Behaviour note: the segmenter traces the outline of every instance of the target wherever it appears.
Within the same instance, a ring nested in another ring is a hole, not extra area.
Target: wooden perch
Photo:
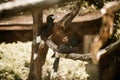
[[[101,11],[103,14],[110,13],[114,14],[115,13],[120,10],[120,1],[114,1],[110,2],[106,4],[105,5],[101,10]]]
[[[66,25],[67,25],[72,22],[73,19],[75,18],[79,11],[81,6],[82,1],[79,2],[78,1],[72,10],[73,11],[69,13],[64,16],[57,24],[59,26],[64,28],[65,30]]]
[[[66,54],[68,53],[64,54],[66,53],[56,53],[56,57],[69,59],[75,60],[79,60],[86,61],[91,60],[91,54],[89,53],[82,54],[78,53],[72,53]]]
[[[82,54],[71,53],[67,55],[66,54],[65,58],[74,60],[78,60],[87,61],[91,60],[91,54],[90,53]]]
[[[116,41],[115,43],[113,43],[107,47],[105,48],[106,52],[106,54],[110,54],[117,49],[120,49],[120,40]]]
[[[105,44],[108,39],[112,34],[113,30],[114,18],[114,12],[116,12],[120,10],[120,1],[112,1],[114,2],[110,2],[105,5],[101,10],[101,12],[103,15],[102,19],[102,23],[101,28],[98,34],[95,38],[92,44],[90,53],[92,54],[92,59],[95,64],[99,63],[98,62],[97,55],[97,53],[101,47]]]
[[[119,49],[120,47],[120,40],[117,41],[111,44],[105,48],[101,50],[100,49],[97,53],[97,60],[99,61],[102,55],[107,54],[113,54],[115,50]]]

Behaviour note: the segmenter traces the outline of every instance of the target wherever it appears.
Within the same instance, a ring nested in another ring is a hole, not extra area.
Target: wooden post
[[[37,37],[39,37],[39,33],[38,33],[40,29],[41,25],[42,27],[43,22],[42,17],[43,19],[43,15],[42,10],[38,9],[34,9],[36,10],[32,10],[33,22],[33,35],[32,48],[31,61],[30,67],[30,71],[29,75],[28,80],[34,80],[32,79],[36,80],[40,80],[41,78],[41,72],[38,71],[41,70],[40,68],[42,67],[39,65],[38,64],[39,68],[36,68],[36,65],[35,64],[37,60],[35,60],[35,55],[38,55],[38,50],[40,42],[37,42]],[[38,69],[40,70],[36,71],[35,68]]]

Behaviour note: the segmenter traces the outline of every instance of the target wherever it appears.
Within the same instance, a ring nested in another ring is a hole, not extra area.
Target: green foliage
[[[29,69],[30,57],[31,53],[31,43],[29,42],[30,43],[25,43],[17,42],[17,45],[16,43],[8,44],[2,43],[0,46],[0,57],[1,55],[0,64],[0,80],[26,80],[28,75]],[[28,47],[29,45],[30,47]]]
[[[10,70],[7,70],[7,67],[6,69],[0,70],[0,80],[22,80],[19,75],[15,74],[14,71]]]
[[[114,26],[114,32],[113,37],[116,37],[116,39],[120,39],[120,10],[119,12],[115,14],[115,18],[114,23],[115,23]]]

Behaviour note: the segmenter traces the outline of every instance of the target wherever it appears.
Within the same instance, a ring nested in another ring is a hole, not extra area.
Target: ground
[[[7,43],[1,43],[0,46],[0,67],[1,65],[0,70],[0,79],[3,80],[26,80],[27,77],[29,72],[30,57],[31,53],[31,42],[25,42],[27,43],[20,42],[16,42],[18,43],[11,43],[5,44]],[[68,59],[61,58],[58,72],[58,76],[57,76],[56,80],[88,80],[89,75],[86,71],[89,69],[86,69],[86,67],[88,63],[88,62],[76,60],[78,61],[76,61]],[[51,70],[52,70],[52,66],[54,59],[55,58],[51,58],[51,56],[53,53],[53,52],[50,48],[47,56],[47,59],[45,65],[43,67],[43,80],[47,80],[50,76]],[[88,67],[92,68],[91,66]]]

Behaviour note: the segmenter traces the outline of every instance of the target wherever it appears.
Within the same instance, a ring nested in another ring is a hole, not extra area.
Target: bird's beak
[[[52,16],[52,19],[59,19],[61,17],[59,16]]]

